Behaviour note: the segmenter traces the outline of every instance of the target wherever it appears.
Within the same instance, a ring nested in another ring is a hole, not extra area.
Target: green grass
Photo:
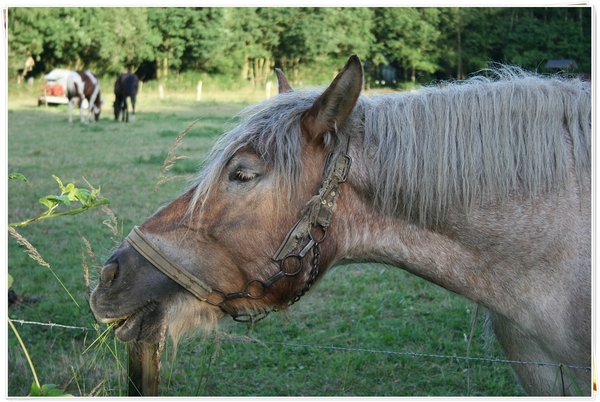
[[[12,237],[8,241],[8,271],[14,278],[13,288],[17,294],[40,299],[36,304],[25,302],[8,310],[10,318],[42,323],[46,322],[87,329],[52,327],[29,324],[16,326],[28,349],[41,382],[55,384],[74,395],[120,396],[126,394],[126,348],[110,333],[94,342],[107,326],[96,325],[87,305],[88,293],[83,265],[89,266],[91,286],[95,286],[100,266],[134,225],[142,223],[161,206],[179,196],[228,120],[252,99],[244,95],[243,102],[232,102],[234,94],[203,94],[202,102],[196,102],[193,93],[182,93],[160,101],[147,86],[138,102],[136,123],[113,122],[109,93],[98,125],[67,124],[67,107],[38,107],[33,89],[9,87],[8,118],[8,173],[19,172],[27,177],[32,185],[16,180],[8,181],[8,222],[30,219],[45,210],[37,199],[59,191],[52,175],[56,175],[65,183],[74,182],[78,188],[87,188],[86,180],[111,201],[110,208],[118,219],[119,234],[115,235],[104,222],[110,219],[100,208],[80,215],[37,222],[16,230],[36,248],[52,270],[38,265]],[[473,303],[400,270],[380,265],[354,265],[335,269],[286,314],[273,314],[251,328],[228,319],[222,323],[218,339],[193,335],[182,341],[175,356],[168,342],[162,360],[161,394],[169,396],[216,395],[227,396],[293,396],[523,395],[507,364],[464,360],[442,357],[412,357],[410,353],[447,356],[467,356],[466,335],[470,334]],[[27,396],[33,377],[15,336],[8,330],[8,396]],[[163,162],[177,135],[200,117],[200,121],[188,132],[176,153],[190,158],[178,161],[166,175],[184,175],[155,189]],[[469,357],[502,357],[496,341],[488,343],[482,329],[484,317],[481,313]],[[54,275],[59,277],[76,301],[72,300]],[[89,241],[94,255],[88,254],[83,238]],[[240,341],[247,338],[258,340],[264,344]],[[346,348],[337,351],[319,346]]]

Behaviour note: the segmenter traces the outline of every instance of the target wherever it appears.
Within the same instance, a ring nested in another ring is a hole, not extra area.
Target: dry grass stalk
[[[92,260],[93,266],[97,267],[98,265],[96,260],[95,255],[92,250],[91,244],[89,242],[84,236],[79,233],[83,240],[86,246],[86,250],[88,255],[90,256]]]
[[[85,251],[82,246],[82,263],[84,270],[84,277],[86,285],[88,290],[88,294],[92,292],[89,275],[89,271],[87,263],[86,252],[92,260],[92,265],[97,268],[99,268],[95,255],[89,242],[84,236],[79,233],[85,244]]]
[[[34,260],[40,265],[45,267],[50,268],[50,266],[41,256],[34,246],[30,243],[23,237],[12,227],[7,227],[11,235],[18,243],[26,248],[26,253]]]
[[[88,289],[88,294],[92,293],[91,292],[91,288],[89,276],[89,271],[85,254],[84,248],[82,246],[82,263],[84,270],[84,277],[87,289]]]
[[[101,386],[104,384],[105,380],[103,380],[87,395],[90,396],[95,397],[99,396],[99,395],[102,390]]]
[[[120,234],[118,230],[118,222],[114,214],[110,208],[105,204],[101,206],[101,207],[104,212],[109,216],[110,220],[103,221],[103,224],[109,227],[114,236],[119,236]],[[83,177],[83,179],[88,185],[91,191],[95,190],[93,186]],[[102,198],[100,193],[97,194],[98,199]]]
[[[108,215],[110,220],[104,220],[103,223],[105,225],[110,229],[113,235],[118,237],[122,237],[122,232],[123,231],[119,232],[118,227],[118,222],[112,210],[106,205],[102,205],[101,207],[104,212]]]
[[[188,127],[177,136],[175,140],[168,153],[167,157],[164,162],[161,171],[159,175],[159,181],[155,187],[155,192],[159,186],[169,181],[183,176],[179,175],[168,177],[165,176],[165,173],[172,168],[174,164],[177,160],[186,159],[189,157],[187,156],[175,156],[175,150],[182,144],[184,135],[201,119],[197,119],[191,123]]]

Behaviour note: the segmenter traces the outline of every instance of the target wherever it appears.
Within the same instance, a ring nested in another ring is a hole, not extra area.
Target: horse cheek
[[[226,199],[221,207],[212,209],[211,213],[202,215],[206,220],[210,238],[221,247],[235,260],[244,265],[262,253],[256,251],[269,248],[268,239],[272,237],[274,222],[273,218],[274,208],[270,197],[265,197],[263,186],[257,186],[244,196],[242,200],[232,197]]]

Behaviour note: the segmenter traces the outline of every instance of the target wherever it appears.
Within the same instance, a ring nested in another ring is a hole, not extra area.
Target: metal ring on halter
[[[248,298],[255,299],[259,299],[263,298],[266,294],[269,286],[264,282],[261,280],[257,279],[253,279],[249,281],[248,281],[246,285],[246,288],[245,293]],[[258,283],[260,284],[262,289],[262,293],[255,295],[251,294],[249,290],[250,285],[254,283]]]
[[[308,233],[311,240],[312,241],[314,241],[314,243],[319,244],[323,242],[326,239],[327,235],[327,228],[326,228],[319,226],[321,229],[323,233],[320,239],[315,239],[313,235],[312,230],[308,231],[310,232]],[[317,226],[313,226],[313,228],[315,227]]]
[[[294,276],[299,274],[302,269],[302,259],[303,257],[299,254],[287,254],[280,262],[280,266],[281,272],[283,272],[285,276]],[[296,258],[298,262],[298,269],[292,272],[287,272],[284,265],[285,261],[290,258]]]

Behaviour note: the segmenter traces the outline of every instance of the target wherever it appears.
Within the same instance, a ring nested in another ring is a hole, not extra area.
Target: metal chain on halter
[[[306,282],[305,285],[297,295],[288,303],[288,307],[292,305],[298,301],[303,296],[307,293],[315,282],[318,274],[319,269],[320,257],[320,244],[323,241],[315,243],[312,249],[313,251],[312,268],[310,273],[309,278]]]
[[[318,240],[311,239],[309,242],[313,247],[303,249],[304,254],[300,253],[296,254],[290,254],[280,261],[280,270],[275,274],[266,280],[254,279],[247,281],[244,290],[238,292],[226,293],[218,289],[213,289],[213,292],[222,294],[222,300],[218,303],[207,298],[206,302],[218,307],[223,311],[231,316],[233,320],[240,322],[255,323],[267,317],[270,313],[278,310],[278,307],[273,307],[269,310],[265,310],[255,313],[239,313],[227,307],[225,303],[228,301],[244,297],[256,300],[265,297],[270,286],[284,277],[292,277],[298,275],[302,270],[302,265],[301,260],[311,248],[313,255],[309,277],[304,286],[294,298],[288,302],[288,307],[296,302],[307,293],[315,282],[319,272],[320,254],[320,243],[325,239],[326,231],[325,227],[323,237]],[[284,267],[284,263],[289,258],[297,258],[299,262],[299,268],[292,272],[287,272]],[[248,288],[254,284],[260,284],[262,290],[258,293],[253,294]]]

